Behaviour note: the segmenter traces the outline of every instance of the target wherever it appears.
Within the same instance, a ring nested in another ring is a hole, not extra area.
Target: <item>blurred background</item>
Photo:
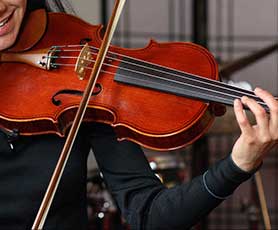
[[[258,0],[132,0],[127,0],[122,16],[112,43],[118,46],[129,48],[144,48],[152,38],[159,42],[186,41],[197,43],[207,48],[215,57],[219,65],[220,74],[222,81],[253,89],[257,86],[266,89],[276,96],[278,95],[278,64],[277,60],[278,10],[278,0],[262,1]],[[240,134],[231,108],[227,108],[227,112],[223,117],[217,118],[209,132],[194,144],[181,150],[164,153],[145,150],[147,156],[153,169],[168,187],[190,180],[194,176],[201,174],[214,162],[228,155],[235,140]],[[228,199],[197,225],[192,229],[265,229],[256,183],[254,178],[245,183]],[[89,205],[88,210],[91,221],[91,229],[129,229],[128,225],[125,224],[104,185],[92,155],[88,164],[88,195]],[[265,161],[260,171],[262,177],[267,206],[270,217],[272,229],[278,229],[278,199],[276,195],[278,191],[278,181],[276,177],[278,170],[278,163],[277,148]],[[109,19],[114,2],[110,0],[71,0],[78,15],[85,20],[93,24],[101,24],[106,25]],[[185,210],[185,214],[191,210]]]

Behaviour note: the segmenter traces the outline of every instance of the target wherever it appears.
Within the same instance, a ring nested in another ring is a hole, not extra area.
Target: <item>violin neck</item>
[[[224,104],[229,106],[233,106],[233,103],[236,98],[240,98],[245,95],[254,99],[269,113],[269,109],[263,101],[254,94],[254,92],[238,87],[229,85],[225,83],[191,74],[160,66],[154,65],[150,63],[143,63],[139,63],[135,67],[133,63],[131,68],[129,61],[122,60],[122,61],[117,71],[114,79],[115,81],[128,84],[168,93],[174,94],[180,96],[201,100],[205,102],[215,102]],[[129,71],[132,67],[133,71]]]

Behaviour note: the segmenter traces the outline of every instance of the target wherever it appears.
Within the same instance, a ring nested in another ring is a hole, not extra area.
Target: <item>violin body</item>
[[[149,148],[160,150],[176,149],[188,145],[204,134],[211,124],[214,116],[208,103],[157,90],[153,90],[146,87],[141,87],[116,81],[115,77],[119,71],[123,58],[111,59],[108,56],[107,61],[109,65],[103,67],[104,72],[100,73],[97,82],[98,87],[92,96],[84,118],[84,122],[102,122],[113,126],[120,140],[128,139]],[[63,64],[49,70],[45,70],[31,66],[25,63],[0,63],[1,82],[0,89],[0,127],[9,130],[17,129],[21,135],[56,134],[60,136],[65,136],[71,124],[81,99],[81,95],[70,93],[72,91],[84,91],[91,70],[87,70],[84,80],[80,80],[74,70],[75,59],[67,58],[58,58],[53,63]],[[218,74],[217,65],[212,55],[205,49],[191,43],[158,43],[152,40],[146,47],[139,49],[129,49],[112,46],[108,50],[114,53],[142,60],[148,63],[153,63],[173,69],[201,76],[218,81]],[[101,34],[102,27],[91,25],[76,17],[60,13],[47,13],[47,25],[43,35],[29,50],[36,50],[48,48],[53,46],[78,45],[87,41],[90,47],[99,47],[102,41]],[[64,48],[59,51],[60,56],[77,57],[79,52],[74,48],[70,51],[65,51],[70,48]],[[53,103],[53,98],[61,101],[59,105]],[[14,52],[12,48],[10,52]]]

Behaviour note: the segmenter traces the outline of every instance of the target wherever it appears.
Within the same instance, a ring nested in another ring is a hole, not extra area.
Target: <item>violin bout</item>
[[[84,122],[100,122],[108,124],[115,128],[119,140],[130,140],[146,147],[157,150],[171,150],[183,147],[191,143],[204,134],[213,122],[215,111],[209,104],[165,91],[172,90],[171,85],[164,90],[152,90],[152,82],[145,77],[155,75],[162,70],[170,68],[169,77],[174,70],[174,75],[184,72],[200,76],[214,80],[218,80],[218,71],[216,62],[213,57],[206,49],[191,43],[159,43],[152,40],[148,46],[140,49],[129,49],[113,46],[109,47],[109,53],[97,81],[97,88],[92,96],[84,118]],[[29,15],[30,21],[26,21],[22,28],[22,36],[8,52],[29,52],[35,57],[36,50],[46,50],[55,47],[48,69],[38,68],[34,65],[26,63],[11,62],[7,63],[1,62],[0,67],[1,76],[0,95],[0,127],[10,130],[18,129],[21,135],[56,134],[60,136],[64,136],[72,122],[95,59],[95,55],[102,41],[101,32],[101,26],[90,25],[77,17],[60,13],[46,13],[40,10]],[[85,64],[86,72],[80,81],[75,71],[75,64],[85,40],[88,44],[92,53],[90,65]],[[149,82],[142,86],[133,85],[125,82],[127,74],[127,70],[138,74],[130,74],[132,80]],[[158,69],[144,73],[145,64]],[[37,31],[34,36],[28,37],[35,30]],[[134,65],[138,67],[132,69]],[[128,59],[129,64],[125,63]]]

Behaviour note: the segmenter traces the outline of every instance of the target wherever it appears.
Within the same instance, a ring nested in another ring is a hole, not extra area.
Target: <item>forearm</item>
[[[239,184],[248,179],[252,175],[239,169],[232,161],[230,157],[219,162],[209,169],[206,174],[198,177],[189,182],[170,189],[165,188],[151,170],[147,161],[141,149],[135,144],[128,142],[117,142],[113,132],[108,129],[106,133],[95,136],[92,140],[96,157],[107,184],[123,214],[133,229],[183,229],[193,225],[233,192]]]
[[[159,193],[153,200],[145,219],[145,224],[148,229],[186,229],[192,226],[229,196],[241,183],[249,178],[253,173],[247,173],[239,169],[233,162],[230,157],[229,157],[219,162],[209,169],[204,175],[197,177],[190,182],[170,189],[165,189]]]

